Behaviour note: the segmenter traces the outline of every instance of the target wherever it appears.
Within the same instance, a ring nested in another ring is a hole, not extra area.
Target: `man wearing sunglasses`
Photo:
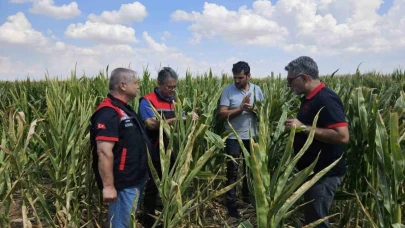
[[[345,118],[344,108],[340,97],[323,83],[320,83],[318,67],[316,63],[312,58],[305,56],[301,56],[288,64],[284,69],[288,72],[287,81],[287,85],[294,94],[299,95],[303,95],[301,99],[301,105],[296,119],[288,119],[285,123],[286,128],[289,129],[294,125],[298,128],[305,128],[302,132],[297,133],[294,140],[294,150],[297,154],[305,143],[308,137],[314,119],[319,110],[321,110],[316,126],[314,140],[297,164],[299,170],[304,169],[314,162],[320,152],[318,161],[314,169],[314,173],[311,177],[328,166],[341,157],[343,153],[344,145],[349,142],[349,136],[348,125]],[[346,173],[344,160],[342,158],[335,166],[311,187],[304,195],[305,202],[310,202],[304,206],[305,224],[311,223],[328,215],[331,204],[336,190],[341,183],[343,176]],[[316,227],[330,227],[327,220]]]

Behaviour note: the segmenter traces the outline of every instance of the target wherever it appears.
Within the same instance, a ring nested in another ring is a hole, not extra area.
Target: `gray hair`
[[[116,90],[118,89],[121,82],[125,83],[126,84],[128,83],[137,75],[136,72],[130,69],[124,68],[115,68],[111,73],[109,84],[109,90],[112,91]]]
[[[175,79],[176,81],[178,80],[178,76],[177,74],[172,68],[168,67],[163,67],[163,69],[159,71],[157,79],[159,84],[164,84],[167,80],[169,77]]]
[[[286,66],[285,65],[285,70],[289,72],[293,72],[297,74],[305,74],[309,76],[313,79],[319,79],[319,72],[318,67],[315,61],[311,58],[307,56],[302,56],[292,61]]]

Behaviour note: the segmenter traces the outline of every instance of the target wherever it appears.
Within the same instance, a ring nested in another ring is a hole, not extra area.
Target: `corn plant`
[[[90,216],[90,207],[86,207],[86,211],[83,211],[84,207],[80,202],[85,200],[91,203],[92,188],[94,188],[92,176],[91,164],[89,144],[88,121],[92,113],[92,107],[95,99],[84,94],[74,94],[74,88],[78,88],[81,82],[72,80],[70,84],[60,85],[55,81],[51,81],[50,86],[46,92],[46,97],[47,109],[45,113],[40,113],[37,109],[37,115],[45,119],[38,137],[43,151],[47,156],[48,160],[41,164],[44,172],[50,185],[50,190],[53,198],[52,207],[55,211],[55,223],[65,226],[69,225],[80,226],[83,220],[82,216],[86,215]],[[78,187],[80,186],[86,186],[88,190]]]
[[[24,113],[10,109],[3,118],[3,125],[1,141],[0,162],[1,166],[0,171],[0,198],[1,202],[0,219],[0,225],[4,227],[8,226],[10,222],[8,215],[11,204],[20,204],[17,206],[21,207],[21,214],[23,221],[23,226],[27,227],[31,226],[31,221],[29,218],[28,207],[30,206],[33,211],[33,215],[37,224],[42,227],[41,218],[45,218],[47,221],[51,221],[51,216],[49,211],[46,206],[45,197],[41,191],[41,187],[37,182],[39,173],[36,164],[45,160],[45,156],[37,156],[34,150],[36,149],[35,145],[32,143],[37,125],[42,119],[37,119],[30,123],[26,122]]]
[[[212,199],[224,193],[235,185],[228,186],[218,190],[210,189],[213,180],[208,181],[206,185],[201,185],[197,188],[192,186],[196,182],[193,182],[209,159],[223,148],[226,138],[222,138],[208,130],[209,125],[205,124],[207,117],[203,116],[197,121],[192,120],[191,114],[188,114],[186,122],[183,121],[182,114],[181,101],[177,98],[176,111],[178,122],[171,128],[153,107],[153,109],[160,123],[159,129],[160,133],[159,143],[162,174],[160,179],[149,156],[149,165],[155,182],[158,187],[159,192],[163,205],[163,209],[157,222],[161,219],[164,227],[177,227],[183,222],[182,220],[202,203]],[[165,133],[169,139],[169,144],[167,149],[164,148],[163,136]],[[175,156],[175,162],[171,168],[171,164],[172,156]],[[201,196],[208,192],[205,198],[201,199]],[[201,146],[205,145],[205,149]]]
[[[249,167],[253,178],[253,186],[257,219],[257,227],[283,227],[285,218],[292,214],[295,209],[289,211],[294,204],[309,188],[335,165],[340,159],[336,161],[315,175],[310,180],[305,181],[312,173],[318,158],[308,167],[294,174],[295,165],[308,148],[312,142],[319,113],[315,118],[314,123],[307,140],[305,144],[295,156],[293,156],[293,141],[296,130],[299,131],[294,125],[290,132],[286,147],[281,159],[273,172],[270,171],[268,166],[270,154],[274,153],[273,148],[267,146],[273,144],[268,142],[269,129],[265,123],[268,115],[269,107],[265,105],[263,107],[261,102],[257,102],[258,106],[259,126],[259,137],[256,143],[251,136],[250,143],[250,154],[245,147],[241,139],[237,136],[239,144],[244,154],[247,166]],[[284,130],[283,121],[279,121],[279,124],[275,132],[278,134]],[[280,120],[285,120],[285,111]],[[236,131],[231,127],[235,135],[237,135]]]
[[[30,80],[0,83],[0,130],[1,134],[0,169],[0,227],[10,226],[9,212],[16,204],[25,226],[34,225],[45,227],[100,227],[107,208],[99,199],[99,192],[94,184],[91,166],[92,158],[89,148],[88,125],[90,115],[108,92],[108,77],[109,71],[108,67],[93,77],[79,76],[72,70],[69,78],[63,81],[52,79],[49,74],[41,81]],[[344,156],[348,167],[348,171],[331,207],[331,221],[341,227],[400,227],[404,222],[404,200],[405,109],[405,71],[396,69],[391,75],[374,72],[360,73],[360,65],[355,73],[350,75],[339,75],[335,72],[320,79],[340,96],[345,107],[350,134],[350,143],[346,146]],[[160,179],[153,177],[158,184],[164,207],[158,219],[165,227],[194,226],[206,227],[211,225],[207,219],[214,209],[222,213],[213,223],[219,223],[223,214],[219,205],[221,201],[220,195],[233,186],[225,186],[225,165],[224,142],[230,132],[223,132],[224,121],[216,119],[219,97],[224,87],[234,81],[227,73],[215,76],[209,71],[195,76],[189,72],[178,82],[176,112],[179,118],[184,110],[187,114],[198,107],[199,121],[192,121],[189,113],[186,121],[178,120],[174,126],[168,126],[162,119],[161,134],[166,133],[170,142],[168,148],[161,151],[164,174]],[[249,166],[248,178],[255,202],[257,225],[261,227],[280,227],[289,225],[300,226],[301,211],[299,197],[312,182],[305,182],[304,177],[311,172],[310,167],[298,173],[292,166],[301,153],[294,154],[291,147],[293,132],[285,132],[283,122],[288,118],[295,116],[300,102],[290,93],[282,76],[271,73],[269,77],[250,80],[262,88],[265,100],[255,105],[259,122],[259,137],[251,140],[251,153],[245,157]],[[146,67],[142,72],[140,97],[152,91],[157,84]],[[130,104],[137,110],[140,101],[136,99]],[[247,221],[242,221],[241,226],[253,226]],[[172,167],[168,162],[171,157],[176,161]],[[307,226],[316,226],[316,222]]]

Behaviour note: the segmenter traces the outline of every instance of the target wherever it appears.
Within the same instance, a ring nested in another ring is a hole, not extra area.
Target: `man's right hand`
[[[240,107],[243,111],[251,111],[253,107],[251,104],[247,103],[242,103]]]
[[[199,115],[197,114],[198,110],[198,107],[197,107],[193,110],[192,115],[193,120],[198,120],[199,119]]]
[[[113,187],[104,187],[102,192],[103,196],[103,202],[107,203],[111,203],[115,201],[117,197],[117,192],[115,188],[115,187],[111,186]]]

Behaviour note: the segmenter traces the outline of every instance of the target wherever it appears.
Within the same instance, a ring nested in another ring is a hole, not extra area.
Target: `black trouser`
[[[145,224],[143,225],[153,225],[155,219],[148,214],[155,215],[155,211],[157,203],[157,199],[159,195],[158,190],[153,178],[151,171],[149,171],[149,177],[150,177],[146,184],[145,189],[144,199],[143,206],[143,219]],[[162,177],[162,173],[160,161],[153,161],[153,165],[160,179]]]
[[[325,217],[329,215],[329,209],[333,201],[335,193],[338,188],[342,182],[343,177],[334,176],[330,177],[329,176],[325,177],[325,176],[319,180],[310,188],[304,193],[304,198],[305,202],[311,202],[304,206],[305,224],[309,224],[317,220]],[[315,227],[320,228],[327,228],[331,226],[327,220]]]
[[[246,174],[246,166],[243,154],[243,152],[240,147],[238,141],[235,139],[226,139],[226,147],[225,149],[227,154],[233,157],[238,163],[233,162],[232,160],[228,158],[227,165],[227,185],[233,184],[237,181],[238,177],[238,167],[240,155],[242,154],[243,166],[243,174],[246,176],[243,178],[242,189],[242,196],[244,201],[249,200],[249,191]],[[227,192],[227,207],[231,214],[236,211],[236,186]],[[250,140],[242,140],[245,147],[250,154]]]

